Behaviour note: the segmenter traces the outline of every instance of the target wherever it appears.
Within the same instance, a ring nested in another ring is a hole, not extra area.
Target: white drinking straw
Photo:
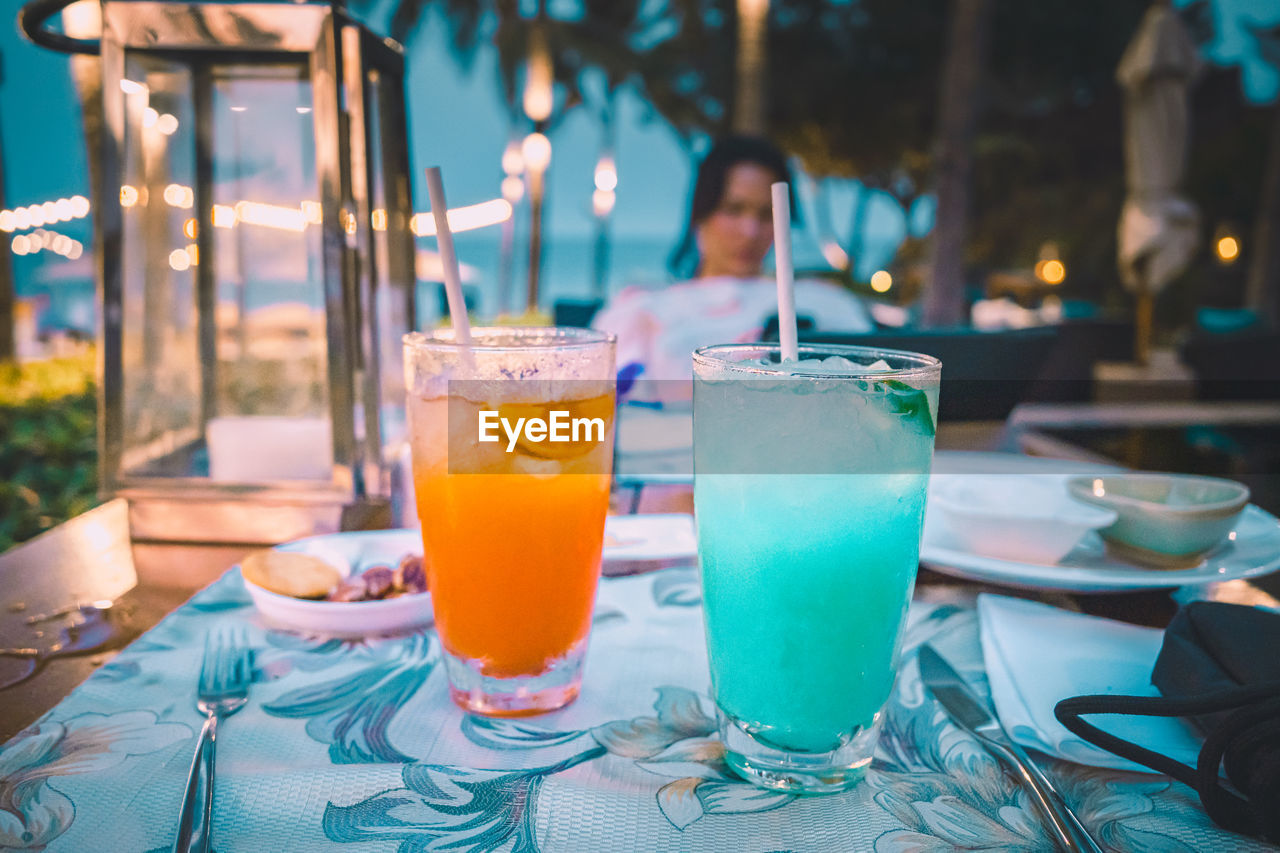
[[[467,347],[471,342],[470,326],[465,301],[462,290],[459,267],[454,248],[452,232],[448,223],[447,208],[441,170],[437,165],[426,169],[427,183],[431,210],[436,226],[436,240],[441,257],[449,312],[457,343]]]
[[[791,251],[790,200],[787,182],[776,182],[771,185],[776,269],[779,337],[783,361],[798,361],[797,334],[797,325],[794,298],[794,275]]]

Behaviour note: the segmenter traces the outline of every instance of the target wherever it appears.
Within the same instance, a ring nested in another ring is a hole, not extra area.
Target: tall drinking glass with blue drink
[[[766,787],[804,793],[845,789],[859,781],[871,761],[884,707],[892,689],[901,637],[915,578],[933,447],[941,363],[929,356],[898,351],[836,346],[801,346],[798,361],[782,361],[777,345],[732,344],[701,348],[694,353],[695,500],[711,680],[728,761],[741,776]]]

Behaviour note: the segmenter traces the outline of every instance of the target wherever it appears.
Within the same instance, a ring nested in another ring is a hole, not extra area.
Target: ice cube
[[[797,361],[787,361],[782,364],[782,368],[805,374],[852,375],[858,375],[873,372],[884,372],[892,369],[885,361],[879,360],[869,365],[863,364],[847,358],[833,355],[825,358],[808,358]]]
[[[497,411],[497,406],[491,403],[478,403],[460,396],[452,396],[448,400],[447,463],[449,473],[485,473],[502,470],[510,456],[506,452],[508,438],[500,424],[488,429],[488,438],[498,440],[479,441],[481,411]]]
[[[764,359],[754,359],[743,362],[746,366],[763,368],[767,370],[806,375],[857,375],[886,372],[894,370],[885,360],[879,359],[870,364],[865,364],[840,356],[833,355],[825,358],[804,358],[797,360],[784,360],[780,363]]]
[[[558,460],[538,458],[523,453],[518,450],[513,455],[509,464],[511,473],[526,474],[541,478],[547,478],[556,476],[562,473],[563,467]]]

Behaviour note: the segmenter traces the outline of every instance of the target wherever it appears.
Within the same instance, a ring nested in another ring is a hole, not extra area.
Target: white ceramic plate
[[[331,602],[299,599],[275,593],[245,580],[245,587],[264,618],[278,626],[304,632],[346,637],[400,632],[432,624],[430,593],[366,602]],[[610,516],[606,522],[606,545],[603,550],[603,562],[688,559],[696,557],[696,538],[691,514],[651,514],[640,516]],[[349,575],[376,565],[396,566],[405,554],[421,554],[422,548],[419,530],[390,530],[337,533],[305,538],[277,546],[277,550],[302,552],[317,556]]]
[[[921,551],[921,564],[937,571],[967,579],[1020,588],[1091,593],[1101,593],[1189,586],[1262,576],[1280,569],[1280,520],[1251,504],[1238,523],[1234,541],[1225,542],[1196,567],[1180,570],[1147,569],[1108,556],[1098,534],[1087,533],[1080,543],[1055,566],[1005,560],[977,555],[954,540],[931,507],[927,512]],[[1107,466],[1002,454],[939,452],[935,459],[935,476],[972,474],[1032,474],[1067,478],[1076,474],[1119,470]]]
[[[306,600],[278,594],[245,580],[246,589],[264,618],[273,624],[286,628],[311,633],[346,637],[395,633],[429,625],[433,618],[430,593],[410,594],[391,599],[356,602],[335,602]],[[394,568],[406,554],[422,554],[420,533],[408,530],[388,530],[339,533],[305,538],[277,546],[277,550],[308,553],[325,560],[346,574],[357,574],[375,565],[388,565]]]

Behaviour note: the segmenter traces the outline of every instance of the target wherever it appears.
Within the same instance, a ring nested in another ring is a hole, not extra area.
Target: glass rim
[[[942,362],[934,356],[906,350],[845,344],[802,344],[797,347],[797,354],[802,358],[806,356],[823,357],[835,356],[880,359],[890,358],[910,362],[909,366],[880,370],[840,372],[783,369],[729,360],[726,356],[731,353],[780,353],[781,345],[776,343],[728,343],[695,348],[692,358],[695,365],[711,366],[748,377],[823,379],[851,379],[881,381],[889,379],[940,377]]]
[[[426,331],[413,331],[403,335],[402,342],[406,350],[425,351],[459,351],[474,349],[486,352],[518,352],[541,349],[570,350],[588,349],[607,344],[616,344],[617,336],[612,333],[587,328],[560,326],[484,326],[471,328],[472,341],[465,345],[457,341],[452,326]],[[529,338],[523,343],[486,344],[482,338],[486,337]]]

